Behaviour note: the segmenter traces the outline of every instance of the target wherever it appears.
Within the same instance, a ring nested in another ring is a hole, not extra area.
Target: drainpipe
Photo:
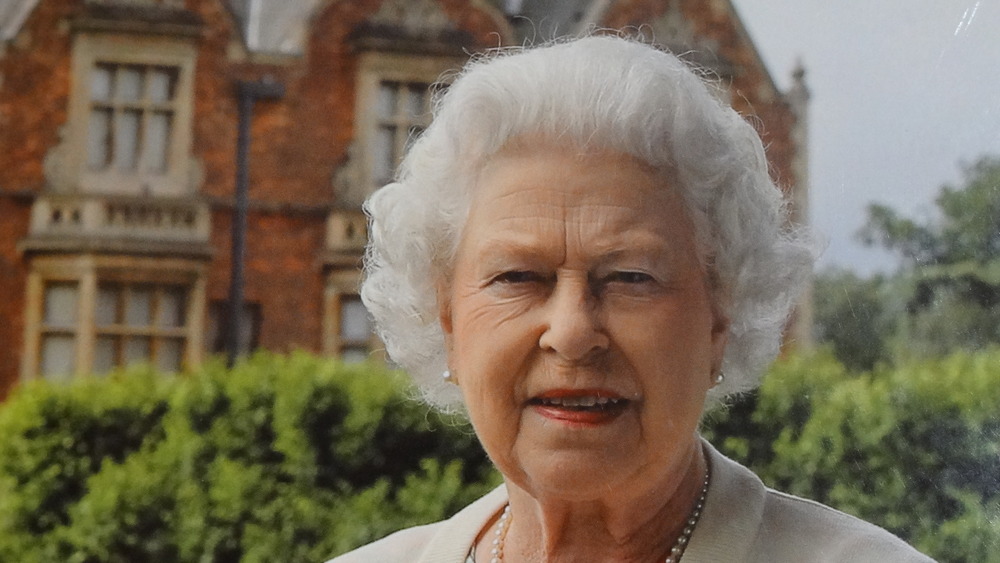
[[[278,100],[284,95],[284,86],[270,78],[256,81],[237,81],[236,90],[238,105],[238,130],[236,164],[236,183],[235,202],[232,224],[231,272],[228,304],[229,308],[226,339],[227,363],[229,367],[233,366],[239,354],[239,337],[243,320],[244,296],[244,282],[249,180],[249,161],[250,133],[254,103],[258,100]]]

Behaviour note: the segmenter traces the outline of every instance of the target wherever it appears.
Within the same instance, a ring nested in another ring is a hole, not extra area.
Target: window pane
[[[382,120],[395,116],[399,86],[397,83],[387,82],[380,83],[376,104],[376,115]]]
[[[366,361],[369,356],[369,351],[364,347],[350,347],[341,349],[341,360],[346,363],[360,363]]]
[[[135,170],[138,156],[138,146],[141,122],[141,111],[133,110],[119,112],[115,121],[114,142],[114,159],[118,168],[124,170]]]
[[[149,97],[152,102],[160,103],[167,102],[173,99],[174,95],[174,88],[176,76],[176,70],[169,68],[155,68],[150,72],[149,79]]]
[[[134,287],[127,293],[125,313],[125,324],[135,327],[150,326],[152,323],[152,290],[147,287]]]
[[[118,324],[120,319],[119,312],[120,308],[119,303],[119,297],[122,289],[118,286],[102,286],[98,289],[98,293],[95,315],[95,321],[98,326],[105,326]]]
[[[367,311],[359,297],[352,296],[343,298],[341,302],[340,321],[340,337],[342,341],[357,342],[366,342],[372,333]]]
[[[157,325],[161,327],[184,327],[185,299],[185,291],[181,288],[166,288],[161,295],[157,317]]]
[[[209,308],[207,316],[207,329],[203,340],[205,345],[205,351],[209,353],[215,353],[225,351],[224,335],[222,333],[222,317],[224,313],[225,303],[213,302]]]
[[[73,336],[59,335],[47,335],[43,337],[41,356],[41,374],[47,379],[57,381],[64,381],[70,378],[74,369],[74,360],[75,344]]]
[[[143,75],[141,67],[121,67],[117,74],[117,97],[119,101],[137,101],[141,99],[142,95],[142,89]]]
[[[99,374],[107,373],[114,369],[117,365],[117,355],[116,351],[118,338],[107,336],[102,336],[97,338],[94,351],[93,366],[94,373]]]
[[[48,327],[74,328],[77,322],[78,298],[78,289],[76,283],[49,284],[45,289],[44,322]]]
[[[407,110],[409,117],[413,118],[422,116],[426,113],[425,104],[426,91],[424,85],[413,85],[408,89]]]
[[[87,139],[88,165],[90,169],[95,170],[105,169],[109,161],[110,145],[110,136],[112,113],[110,109],[95,108],[91,112]]]
[[[150,118],[144,146],[146,166],[150,172],[162,173],[166,171],[168,163],[169,144],[172,116],[169,112],[153,112]]]
[[[165,372],[176,372],[180,371],[182,361],[184,344],[183,339],[164,339],[159,342],[156,365],[159,370]]]
[[[107,101],[111,99],[112,81],[112,68],[105,65],[98,65],[92,71],[90,76],[91,80],[91,100],[98,101]]]
[[[378,186],[388,182],[391,178],[393,169],[395,165],[394,141],[395,135],[395,127],[381,127],[376,131],[375,144],[373,155],[373,179]]]
[[[138,363],[148,362],[150,358],[151,343],[149,337],[130,337],[125,341],[124,354],[124,364],[127,365]]]

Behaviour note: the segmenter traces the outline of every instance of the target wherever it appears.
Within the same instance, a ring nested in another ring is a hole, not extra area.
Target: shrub
[[[43,539],[57,536],[70,522],[69,508],[87,495],[89,479],[100,471],[105,462],[121,462],[139,450],[146,443],[153,443],[163,439],[162,421],[167,411],[167,396],[172,383],[155,377],[147,370],[133,370],[113,383],[98,378],[83,380],[71,387],[59,387],[40,382],[24,386],[0,408],[0,561],[51,561],[61,559],[56,545]]]
[[[299,353],[286,357],[261,353],[229,372],[215,362],[187,378],[163,379],[146,372],[121,374],[109,381],[93,379],[62,387],[39,384],[24,387],[2,407],[0,428],[0,561],[319,561],[405,526],[442,519],[486,491],[498,481],[469,427],[431,412],[411,399],[400,377],[371,366],[346,366]]]
[[[401,528],[444,518],[494,486],[499,479],[466,423],[431,412],[415,400],[399,375],[370,365],[344,365],[303,354],[284,356],[261,353],[230,370],[211,362],[192,375],[170,379],[143,369],[58,386],[41,383],[26,385],[0,407],[0,561],[36,562],[237,561],[320,561]],[[704,432],[720,449],[754,469],[770,486],[815,499],[884,526],[943,563],[990,561],[1000,546],[1000,352],[993,351],[852,374],[828,355],[789,357],[775,366],[758,392],[709,417]]]
[[[712,416],[706,432],[723,451],[749,465],[765,482],[778,489],[819,501],[885,527],[941,562],[975,562],[992,560],[1000,544],[1000,351],[976,354],[962,353],[946,358],[851,375],[828,355],[788,358],[775,366],[757,393],[730,410]]]

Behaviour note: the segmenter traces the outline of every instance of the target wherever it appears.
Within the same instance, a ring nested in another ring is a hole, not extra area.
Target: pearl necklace
[[[492,542],[491,557],[490,563],[501,563],[503,558],[503,549],[510,519],[510,504],[508,503],[505,507],[497,525],[494,538]]]
[[[709,487],[709,472],[706,470],[702,488],[695,504],[688,517],[682,532],[671,549],[664,563],[678,563],[702,514]],[[492,543],[490,563],[503,563],[503,550],[511,519],[510,512],[510,505],[507,503],[499,519]]]
[[[688,518],[685,526],[666,559],[664,563],[678,563],[700,518],[703,507],[707,496],[709,485],[709,470],[706,468],[703,485],[698,498]]]

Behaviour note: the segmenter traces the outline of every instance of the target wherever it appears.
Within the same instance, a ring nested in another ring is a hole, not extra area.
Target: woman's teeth
[[[598,407],[615,406],[625,401],[625,399],[604,397],[587,396],[581,397],[544,398],[538,399],[539,403],[546,406],[552,406],[572,408],[587,408]]]

